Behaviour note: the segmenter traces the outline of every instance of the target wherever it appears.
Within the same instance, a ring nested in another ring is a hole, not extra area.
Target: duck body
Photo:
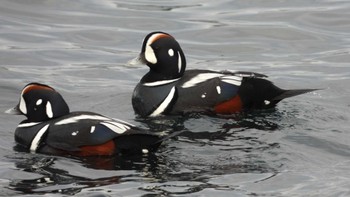
[[[210,114],[231,114],[250,109],[265,109],[274,107],[280,101],[285,98],[312,91],[308,89],[304,90],[284,90],[279,88],[269,81],[265,79],[267,76],[258,73],[238,72],[199,70],[187,70],[179,80],[160,85],[148,83],[139,83],[136,87],[133,95],[132,102],[135,112],[142,116],[157,116],[161,114],[176,114],[178,115],[195,112]]]
[[[60,94],[50,87],[39,83],[30,83],[22,91],[19,104],[14,108],[8,111],[8,113],[26,115],[27,119],[21,122],[16,129],[15,134],[15,141],[23,148],[32,152],[60,155],[87,156],[108,156],[121,153],[140,153],[143,151],[156,151],[161,143],[161,137],[146,130],[137,127],[121,120],[111,118],[92,112],[70,112],[68,107]]]
[[[194,70],[185,70],[186,66],[186,60],[183,52],[180,46],[172,36],[163,32],[153,32],[145,37],[140,57],[143,63],[150,67],[150,71],[142,78],[135,88],[133,94],[132,103],[135,113],[143,117],[150,116],[157,116],[163,114],[180,114],[198,112],[208,114],[233,114],[244,110],[272,108],[283,99],[315,90],[313,89],[285,90],[278,87],[268,80],[266,75],[252,72],[232,71]]]

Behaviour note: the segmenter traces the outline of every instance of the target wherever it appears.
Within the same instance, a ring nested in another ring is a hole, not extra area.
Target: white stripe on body
[[[55,123],[55,125],[62,125],[66,124],[75,123],[79,121],[80,120],[85,120],[83,119],[92,120],[99,120],[103,121],[110,120],[112,119],[103,116],[97,115],[78,115],[80,116],[76,116],[61,120]]]
[[[149,115],[152,117],[154,117],[159,115],[165,111],[165,110],[168,106],[174,97],[176,89],[174,88],[176,87],[172,87],[172,88],[167,96],[164,100],[158,107],[156,110],[154,110],[152,114]]]
[[[30,150],[30,151],[35,152],[37,149],[40,143],[42,137],[45,133],[47,130],[49,126],[49,124],[46,125],[40,129],[36,135],[35,136],[31,143]]]
[[[215,78],[219,78],[221,81],[238,86],[240,86],[241,85],[242,77],[231,75],[227,75],[219,73],[200,73],[192,78],[188,81],[184,83],[181,87],[184,88],[188,88],[196,86],[196,85],[212,79]]]

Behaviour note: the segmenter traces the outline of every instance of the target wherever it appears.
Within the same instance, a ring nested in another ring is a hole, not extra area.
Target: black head
[[[65,115],[69,113],[69,108],[68,106],[60,94],[51,87],[43,84],[37,83],[30,83],[24,87],[21,93],[19,103],[16,107],[7,111],[7,113],[16,114],[21,114],[26,116],[28,122],[38,122],[47,120],[59,117]]]
[[[174,79],[181,77],[185,71],[186,67],[186,61],[185,56],[178,42],[170,35],[166,33],[157,31],[158,32],[153,32],[147,35],[144,39],[140,56],[141,61],[146,64],[150,67],[150,72],[153,78],[153,81],[161,80]]]

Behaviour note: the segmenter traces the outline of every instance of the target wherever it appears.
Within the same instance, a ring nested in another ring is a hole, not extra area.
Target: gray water
[[[122,119],[160,134],[184,131],[181,135],[164,143],[159,151],[153,155],[130,158],[69,158],[27,153],[14,150],[14,131],[17,125],[25,117],[0,114],[0,195],[5,196],[35,196],[43,193],[49,196],[75,195],[80,196],[331,196],[350,196],[350,89],[350,2],[345,0],[279,0],[220,0],[216,1],[194,0],[143,1],[95,0],[76,1],[66,0],[1,0],[0,8],[0,112],[12,107],[18,102],[20,91],[27,83],[34,81],[49,84],[61,92],[72,110],[87,110]],[[138,55],[144,35],[156,30],[162,30],[175,36],[180,43],[187,57],[188,69],[201,68],[253,71],[265,74],[277,85],[284,88],[321,88],[322,90],[285,100],[274,110],[252,113],[229,118],[199,116],[162,118],[151,120],[136,118],[131,106],[132,89],[147,70],[143,65],[132,66],[127,62]]]

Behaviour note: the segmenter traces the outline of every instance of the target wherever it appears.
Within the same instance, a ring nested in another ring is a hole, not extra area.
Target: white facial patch
[[[23,97],[23,95],[21,95],[19,107],[20,110],[23,114],[27,114],[27,110],[26,103]]]
[[[72,132],[72,136],[76,136],[79,132],[80,131],[74,131],[76,132]]]
[[[51,103],[48,101],[46,105],[46,113],[48,117],[48,118],[52,118],[53,117],[53,113]]]
[[[174,50],[173,49],[169,49],[168,52],[169,56],[173,57],[174,55]]]
[[[42,104],[42,99],[38,99],[36,103],[37,106],[41,104]]]
[[[156,33],[149,37],[149,39],[148,39],[145,47],[145,51],[144,56],[145,54],[145,59],[149,62],[153,64],[156,64],[157,63],[157,59],[155,55],[154,51],[151,46],[152,43],[161,35],[163,34],[161,33]]]
[[[155,64],[157,63],[157,59],[155,55],[154,51],[151,46],[147,45],[146,46],[145,52],[144,56],[145,54],[145,59],[150,63]]]
[[[265,105],[269,105],[270,103],[270,101],[266,100],[264,100]]]
[[[174,97],[176,89],[174,88],[176,87],[172,87],[172,88],[167,96],[164,100],[152,114],[149,115],[152,117],[154,117],[160,115],[168,106]]]

